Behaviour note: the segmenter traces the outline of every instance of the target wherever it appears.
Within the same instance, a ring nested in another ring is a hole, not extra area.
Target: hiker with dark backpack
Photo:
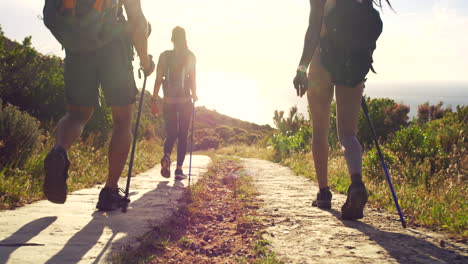
[[[140,59],[140,65],[146,76],[150,75],[154,69],[154,64],[147,51],[148,24],[142,12],[140,0],[46,0],[44,8],[44,23],[64,48],[66,53],[64,78],[67,103],[67,112],[58,123],[55,147],[48,153],[44,163],[45,171],[44,194],[49,201],[62,204],[66,201],[68,170],[70,163],[67,157],[67,151],[75,140],[80,136],[84,127],[91,117],[94,107],[99,106],[99,85],[102,89],[107,103],[112,107],[113,131],[109,149],[109,169],[108,176],[105,186],[100,193],[97,208],[104,211],[117,210],[127,202],[118,187],[118,182],[127,159],[131,141],[131,130],[134,104],[136,99],[137,90],[134,78],[132,62],[134,46]],[[124,8],[128,18],[128,22],[123,14]]]
[[[315,169],[320,189],[312,205],[323,209],[330,209],[332,197],[328,184],[327,172],[328,168],[328,134],[330,123],[330,106],[335,92],[337,109],[337,127],[339,140],[344,150],[344,154],[351,179],[351,184],[348,189],[347,200],[341,209],[343,219],[353,220],[363,218],[363,210],[369,196],[362,180],[362,150],[361,145],[356,136],[360,106],[367,74],[370,70],[374,71],[372,65],[372,54],[376,47],[376,42],[382,31],[382,21],[378,12],[373,5],[383,6],[379,0],[310,0],[311,9],[309,20],[309,25],[305,38],[303,53],[293,82],[298,96],[302,96],[307,93],[313,129],[312,149]],[[390,2],[385,0],[390,7]]]
[[[187,150],[187,140],[191,117],[194,108],[194,104],[198,99],[196,91],[196,59],[193,53],[188,49],[185,30],[180,27],[175,27],[172,32],[172,39],[174,49],[165,51],[160,55],[157,67],[156,79],[153,93],[152,104],[152,112],[155,116],[159,113],[156,101],[160,89],[162,84],[164,97],[163,100],[163,114],[166,130],[166,138],[164,144],[164,154],[161,160],[161,175],[166,178],[170,178],[171,173],[170,168],[171,161],[170,158],[175,141],[177,140],[177,163],[175,173],[175,180],[182,180],[187,178],[182,169],[183,164]]]

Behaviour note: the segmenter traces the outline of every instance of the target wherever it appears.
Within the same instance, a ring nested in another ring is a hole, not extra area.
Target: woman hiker
[[[328,144],[328,134],[330,123],[330,106],[335,92],[337,109],[337,125],[339,141],[344,150],[344,154],[351,179],[346,202],[342,207],[342,218],[352,220],[363,218],[363,210],[368,198],[367,192],[362,179],[362,150],[361,145],[356,136],[359,114],[366,75],[372,67],[372,53],[375,48],[375,42],[382,31],[382,22],[378,13],[373,7],[374,3],[381,7],[381,0],[310,0],[311,8],[308,27],[305,39],[303,52],[294,81],[298,96],[302,96],[306,91],[310,109],[313,129],[312,149],[315,169],[320,189],[312,205],[323,209],[331,209],[332,194],[329,188],[327,174],[329,145]],[[356,21],[365,21],[359,26],[354,26]],[[385,0],[390,7],[390,2]]]
[[[188,49],[185,30],[180,27],[175,27],[172,32],[172,36],[171,40],[174,46],[173,50],[168,50],[161,53],[157,66],[157,73],[152,100],[152,114],[157,116],[158,112],[156,101],[161,85],[163,86],[163,116],[165,121],[166,131],[166,138],[164,144],[164,154],[161,160],[161,175],[166,178],[170,178],[171,173],[170,168],[171,163],[170,158],[174,144],[177,138],[177,166],[175,172],[175,180],[182,180],[187,178],[182,169],[183,164],[187,150],[187,140],[191,117],[194,107],[194,103],[198,100],[196,92],[196,59],[193,53]]]

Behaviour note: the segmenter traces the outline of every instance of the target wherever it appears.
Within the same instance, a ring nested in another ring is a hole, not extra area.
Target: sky
[[[149,51],[157,59],[160,53],[173,47],[170,41],[172,27],[181,26],[186,29],[189,48],[197,55],[198,96],[200,100],[197,104],[240,119],[260,124],[271,123],[274,110],[287,110],[293,105],[298,105],[302,113],[306,111],[306,99],[296,97],[292,82],[302,51],[304,35],[308,24],[309,0],[173,0],[167,1],[141,0],[145,15],[152,25],[153,32],[149,41]],[[387,8],[383,10],[384,31],[377,44],[377,49],[374,54],[374,65],[378,73],[369,75],[368,87],[376,86],[375,91],[394,83],[394,87],[409,83],[468,83],[468,2],[464,0],[391,0],[396,13]],[[33,46],[43,53],[64,57],[64,52],[40,19],[44,1],[32,0],[0,0],[0,24],[7,37],[19,41],[31,34]],[[147,90],[153,91],[154,75],[149,78]],[[138,58],[133,65],[138,66]]]

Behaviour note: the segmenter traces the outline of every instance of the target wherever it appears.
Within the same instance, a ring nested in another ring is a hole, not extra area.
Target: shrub
[[[41,137],[40,123],[36,119],[25,112],[22,112],[16,107],[9,105],[2,107],[2,102],[0,99],[0,166],[5,166],[8,164],[12,164],[19,167],[23,165],[27,159],[36,149],[40,143]]]
[[[0,27],[0,83],[1,97],[5,103],[9,103],[18,107],[23,111],[27,112],[38,119],[42,122],[47,122],[51,120],[57,121],[65,112],[65,103],[63,70],[64,72],[63,62],[59,57],[53,56],[44,56],[38,53],[31,45],[31,37],[26,37],[21,44],[11,41],[4,36],[3,32]]]
[[[363,159],[363,174],[370,180],[378,182],[385,181],[385,173],[382,166],[381,160],[375,147],[372,150],[368,151]],[[382,152],[385,161],[389,170],[391,170],[398,161],[396,155],[391,151],[385,147],[381,147]]]
[[[418,115],[417,122],[420,123],[426,123],[432,120],[435,120],[440,119],[444,117],[446,113],[449,113],[453,111],[449,108],[443,108],[443,102],[439,102],[439,103],[435,105],[431,105],[427,102],[423,104],[418,106]]]
[[[215,130],[219,138],[223,140],[224,143],[227,143],[230,138],[234,135],[234,132],[232,128],[227,126],[219,126],[221,127],[216,127]]]
[[[371,99],[366,96],[366,102],[368,106],[368,111],[377,135],[381,141],[387,141],[388,136],[408,125],[408,119],[409,107],[405,105],[396,103],[394,100],[386,98],[377,98]],[[359,119],[357,137],[360,143],[366,148],[372,147],[373,143],[373,136],[366,117],[362,110],[359,115]],[[336,103],[334,100],[331,105],[330,114],[330,123],[329,143],[332,148],[339,147],[338,143],[336,119],[337,115],[336,110]]]
[[[220,143],[218,139],[215,137],[211,136],[207,136],[207,137],[200,138],[202,139],[193,143],[195,144],[194,149],[196,151],[201,150],[216,149],[218,148]]]
[[[286,158],[293,152],[299,152],[310,151],[312,135],[312,128],[309,126],[302,126],[297,133],[293,134],[294,133],[288,133],[285,135],[281,133],[277,133],[273,135],[272,141],[276,154],[276,158],[282,159]]]

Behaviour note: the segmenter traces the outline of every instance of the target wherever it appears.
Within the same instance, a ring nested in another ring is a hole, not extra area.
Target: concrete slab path
[[[100,212],[95,209],[99,193],[102,185],[74,192],[68,195],[65,205],[57,205],[43,200],[14,210],[0,212],[0,264],[26,264],[31,263],[38,264],[42,263],[55,264],[78,263],[108,263],[111,253],[127,245],[137,245],[137,239],[156,225],[169,217],[177,207],[178,202],[189,180],[174,181],[174,178],[166,179],[160,176],[160,164],[153,168],[132,178],[131,185],[131,202],[126,215],[119,211],[106,213]],[[192,183],[196,182],[200,175],[205,172],[210,161],[210,157],[194,155],[192,163]],[[122,178],[118,185],[125,186],[126,179]],[[188,175],[188,157],[184,170]],[[173,163],[171,168],[176,168]]]
[[[303,177],[295,175],[289,168],[268,161],[252,159],[242,159],[246,174],[251,176],[263,202],[260,211],[267,223],[265,238],[271,242],[272,249],[284,263],[295,263],[299,264],[314,263],[331,263],[335,264],[354,263],[404,263],[411,264],[446,263],[457,264],[468,263],[468,247],[466,243],[461,243],[448,239],[445,235],[421,228],[402,228],[397,214],[388,212],[383,210],[379,211],[369,207],[365,208],[365,218],[360,221],[347,221],[341,219],[341,205],[346,201],[346,195],[333,193],[332,210],[323,210],[310,206],[319,188],[314,182]]]

